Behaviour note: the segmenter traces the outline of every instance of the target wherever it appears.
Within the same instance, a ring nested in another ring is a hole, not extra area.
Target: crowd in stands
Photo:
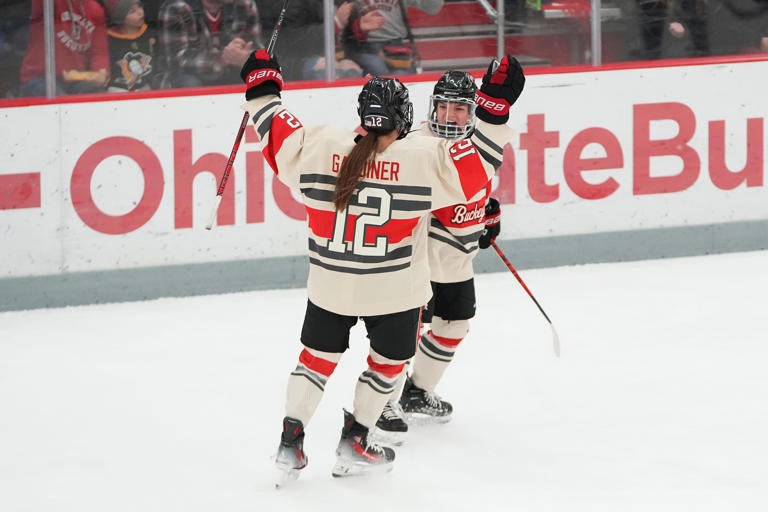
[[[154,89],[239,84],[238,71],[251,51],[266,47],[283,2],[278,0],[53,0],[53,22],[56,53],[56,94],[136,91]],[[667,55],[664,41],[685,40],[684,56],[719,55],[744,51],[768,52],[768,0],[604,0],[620,7],[635,38],[624,51],[623,60],[647,60],[681,55]],[[416,71],[413,38],[407,16],[415,10],[427,16],[436,15],[450,0],[335,0],[335,73],[338,78],[412,73]],[[5,0],[0,7],[0,98],[46,95],[43,0]],[[289,4],[276,50],[286,80],[324,79],[326,72],[323,0],[292,0]],[[711,23],[725,13],[744,25],[732,27],[741,39],[724,49],[722,24],[714,29]],[[505,0],[507,22],[528,23],[531,12],[523,0]]]

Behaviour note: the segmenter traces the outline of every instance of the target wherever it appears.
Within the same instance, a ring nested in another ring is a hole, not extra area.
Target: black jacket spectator
[[[160,27],[159,38],[160,52],[166,77],[162,86],[182,87],[239,83],[239,71],[249,52],[262,47],[258,9],[253,0],[234,0],[230,3],[225,3],[221,0],[166,0],[161,7],[158,18]],[[219,10],[215,13],[211,12],[211,6]]]
[[[289,2],[276,45],[275,54],[281,64],[283,76],[286,80],[323,79],[325,69],[324,58],[325,50],[324,11],[323,0],[304,0]],[[360,69],[353,61],[343,60],[337,63],[337,78],[363,75]],[[346,19],[340,13],[344,11],[344,6],[337,7],[334,23],[335,31],[335,40],[340,47],[341,34],[347,22],[352,6],[349,2]],[[271,31],[264,34],[267,42],[271,36]],[[280,7],[283,2],[275,2]]]

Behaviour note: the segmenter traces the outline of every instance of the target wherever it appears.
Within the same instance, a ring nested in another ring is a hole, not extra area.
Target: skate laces
[[[400,402],[387,402],[382,413],[385,419],[390,420],[395,419],[399,419],[404,417],[404,413],[399,403]]]
[[[433,393],[423,390],[422,389],[424,398],[426,402],[429,406],[440,410],[443,408],[441,400],[439,396]]]
[[[374,442],[369,442],[367,439],[364,448],[366,452],[375,456],[383,458],[386,455],[381,445]]]
[[[377,457],[384,457],[385,453],[381,445],[372,440],[372,437],[369,431],[365,436],[360,436],[358,443],[364,452],[368,453]]]

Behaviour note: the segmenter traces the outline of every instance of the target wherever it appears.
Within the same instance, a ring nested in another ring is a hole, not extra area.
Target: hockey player
[[[475,137],[457,142],[425,137],[405,137],[412,124],[412,108],[406,88],[396,79],[371,78],[358,96],[359,119],[369,133],[362,137],[332,126],[306,127],[280,103],[282,81],[279,64],[261,49],[250,56],[240,74],[246,84],[247,109],[259,135],[264,156],[281,181],[301,192],[307,212],[310,267],[307,286],[308,300],[301,336],[303,347],[287,385],[286,412],[275,464],[286,479],[295,478],[308,461],[303,449],[304,429],[315,412],[327,381],[348,346],[349,329],[362,317],[370,340],[368,367],[360,376],[354,392],[353,413],[346,412],[332,475],[339,476],[392,468],[395,452],[368,439],[368,431],[374,426],[407,360],[415,354],[421,305],[431,296],[427,264],[425,223],[419,221],[435,209],[468,200],[487,185],[502,156],[495,150],[511,136],[505,124],[508,105],[519,93],[511,77],[522,72],[517,61],[510,56],[493,76],[494,104],[503,105],[475,128]]]
[[[428,252],[433,296],[423,315],[423,323],[431,323],[431,329],[422,335],[413,364],[413,375],[405,379],[402,394],[387,403],[377,423],[376,433],[378,440],[396,445],[401,444],[409,424],[431,422],[445,423],[451,419],[452,405],[435,395],[434,391],[468,331],[469,321],[475,314],[475,294],[472,262],[479,248],[487,248],[500,231],[498,201],[490,197],[491,182],[469,201],[432,211],[429,220]],[[455,141],[471,136],[476,123],[475,102],[477,88],[473,75],[462,71],[446,71],[435,84],[431,97],[428,119],[416,133]],[[484,158],[498,167],[501,163],[498,159],[478,148]],[[525,80],[521,72],[515,79],[521,91]],[[494,154],[501,154],[504,143],[494,146]],[[483,82],[491,82],[492,70],[488,70]],[[488,119],[487,110],[480,108],[477,114]]]

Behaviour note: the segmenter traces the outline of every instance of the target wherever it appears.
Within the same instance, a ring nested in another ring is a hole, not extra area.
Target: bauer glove
[[[246,89],[245,98],[249,100],[263,96],[270,95],[275,95],[279,96],[283,85],[283,81],[280,66],[275,57],[270,57],[266,50],[260,49],[251,54],[243,66],[240,73],[241,78],[246,85]]]
[[[524,88],[525,78],[522,68],[516,58],[508,55],[499,62],[493,60],[482,80],[482,84],[475,97],[476,105],[476,116],[480,119],[491,124],[499,125],[507,123],[509,116],[509,109],[517,100]]]
[[[483,249],[490,247],[491,243],[495,241],[496,237],[500,234],[500,203],[495,198],[489,198],[488,202],[485,206],[485,227],[479,239],[479,247]]]

